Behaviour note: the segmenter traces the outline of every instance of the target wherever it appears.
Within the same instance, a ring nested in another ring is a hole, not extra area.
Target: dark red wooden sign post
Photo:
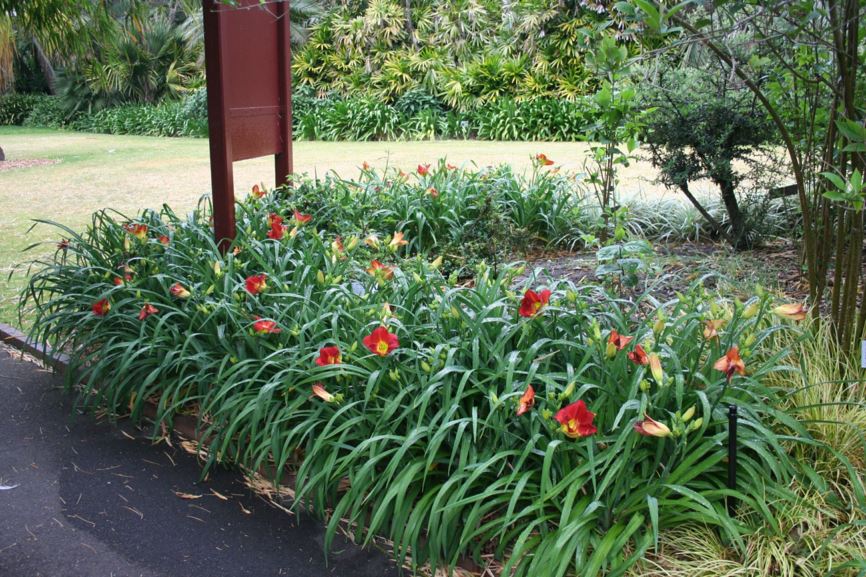
[[[215,237],[224,251],[235,235],[233,161],[275,154],[275,181],[277,185],[284,183],[292,170],[291,63],[289,0],[263,4],[256,0],[240,0],[231,5],[215,0],[203,0],[210,152]]]

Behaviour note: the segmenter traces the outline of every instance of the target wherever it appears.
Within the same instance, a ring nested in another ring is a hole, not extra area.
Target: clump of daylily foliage
[[[285,194],[260,190],[238,206],[239,235],[223,255],[214,244],[207,209],[181,220],[169,210],[143,213],[129,220],[98,212],[86,234],[67,232],[53,259],[33,275],[26,300],[35,305],[33,337],[69,352],[82,402],[139,418],[146,403],[156,404],[158,425],[183,411],[198,415],[211,458],[272,472],[276,483],[294,478],[297,501],[331,513],[327,542],[346,519],[362,541],[381,534],[393,540],[396,557],[440,567],[492,555],[503,561],[508,576],[621,574],[656,545],[659,531],[689,522],[714,527],[734,548],[744,548],[743,536],[772,521],[774,503],[795,498],[786,487],[799,468],[786,454],[785,444],[808,433],[776,408],[785,391],[765,387],[762,378],[781,367],[776,335],[806,314],[799,305],[776,307],[765,293],[745,302],[715,300],[699,285],[663,306],[650,298],[621,302],[596,286],[515,284],[521,269],[478,266],[470,287],[443,276],[435,242],[417,251],[416,229],[334,231],[331,214],[319,214]],[[736,491],[726,488],[727,406],[736,402],[740,412],[740,473]],[[739,502],[735,518],[726,513],[727,496]],[[775,430],[781,419],[785,443]]]
[[[391,167],[380,171],[364,163],[358,180],[345,180],[331,173],[320,179],[297,178],[294,186],[278,189],[274,196],[284,210],[291,208],[315,215],[318,229],[334,235],[381,236],[396,230],[404,233],[407,243],[404,254],[434,255],[443,257],[446,272],[457,270],[467,275],[478,262],[497,263],[533,247],[554,245],[571,248],[581,245],[583,234],[594,230],[596,219],[578,179],[560,173],[553,160],[541,153],[532,158],[532,170],[526,175],[515,174],[509,165],[479,168],[469,165],[458,166],[443,160],[435,164],[420,164],[410,173]]]

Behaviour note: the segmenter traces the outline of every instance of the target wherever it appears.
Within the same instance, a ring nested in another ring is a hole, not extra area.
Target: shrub
[[[207,122],[208,117],[207,102],[207,91],[206,87],[202,87],[191,92],[183,100],[183,106],[182,110],[185,117],[192,120]]]
[[[704,215],[719,235],[724,236],[733,247],[740,249],[751,246],[748,223],[739,204],[738,195],[740,185],[756,173],[752,169],[747,175],[735,169],[734,161],[750,164],[756,151],[770,142],[774,133],[766,114],[756,105],[749,91],[729,87],[726,81],[719,87],[704,76],[677,72],[671,75],[656,92],[646,96],[649,106],[655,107],[650,114],[645,139],[648,145],[653,166],[659,169],[661,182],[677,188],[700,210],[704,210],[689,189],[690,184],[697,180],[708,179],[717,186],[729,221],[729,229],[722,226],[705,211]]]
[[[186,113],[184,104],[176,102],[167,102],[158,106],[142,105],[131,105],[105,109],[93,113],[79,116],[72,125],[75,129],[88,132],[97,132],[113,134],[126,134],[150,136],[207,136],[207,121],[189,117]]]
[[[36,306],[33,339],[68,351],[83,403],[140,418],[146,402],[155,402],[157,429],[180,411],[196,411],[208,446],[208,464],[232,460],[254,471],[265,465],[279,484],[287,467],[294,474],[296,505],[330,513],[325,548],[344,519],[363,541],[381,533],[391,539],[398,559],[451,567],[463,556],[500,558],[515,576],[622,573],[650,549],[661,531],[691,523],[713,527],[742,555],[745,537],[761,527],[779,527],[775,513],[797,499],[787,487],[800,466],[786,454],[786,443],[808,438],[805,428],[779,411],[788,390],[767,386],[766,378],[781,368],[777,334],[784,329],[767,320],[768,296],[743,304],[712,300],[699,286],[665,306],[616,300],[597,288],[562,282],[546,288],[513,285],[517,270],[479,268],[471,287],[454,286],[423,258],[401,259],[406,247],[375,246],[315,229],[330,224],[329,212],[302,214],[279,193],[238,204],[239,235],[224,257],[217,250],[205,210],[183,221],[167,209],[118,220],[102,211],[83,236],[64,230],[70,241],[32,277],[26,297]],[[740,406],[740,477],[735,493],[726,489],[726,403]],[[741,503],[735,519],[727,515],[724,500],[731,495]],[[787,432],[782,438],[771,428],[781,419]],[[708,320],[717,328],[718,335],[705,336]],[[294,215],[294,232],[282,229]],[[737,365],[736,344],[745,365]]]
[[[21,125],[37,105],[40,102],[46,97],[44,95],[9,93],[11,94],[0,95],[0,125]]]
[[[60,99],[58,97],[45,95],[36,102],[23,122],[24,126],[48,128],[61,128],[65,126],[69,119]]]

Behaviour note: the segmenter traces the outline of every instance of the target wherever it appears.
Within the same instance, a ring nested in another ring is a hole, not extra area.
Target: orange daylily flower
[[[550,166],[554,164],[554,161],[550,159],[543,153],[540,153],[535,156],[535,160],[542,166]]]
[[[393,268],[384,264],[377,260],[373,260],[366,272],[374,277],[378,280],[390,280],[393,276]]]
[[[404,240],[404,232],[395,232],[393,235],[391,240],[388,245],[391,250],[397,250],[401,246],[408,245],[408,241]]]
[[[648,363],[650,367],[650,371],[653,377],[659,386],[664,384],[664,373],[661,364],[660,358],[658,354],[653,353],[648,356]]]
[[[717,360],[713,365],[714,369],[718,370],[726,374],[728,380],[730,381],[734,374],[745,375],[745,365],[740,356],[738,346],[734,345],[729,349],[725,355]]]
[[[142,241],[147,240],[148,226],[145,224],[135,223],[131,223],[125,226],[125,230],[131,235],[137,238]]]
[[[654,420],[645,413],[644,416],[644,420],[638,421],[634,423],[634,430],[641,435],[646,436],[652,436],[661,438],[666,437],[671,435],[671,431],[665,424]]]
[[[543,308],[549,304],[550,297],[552,293],[547,288],[537,293],[532,290],[527,290],[521,302],[518,313],[520,316],[528,318],[533,317],[540,312]]]
[[[380,326],[374,330],[371,334],[365,337],[362,341],[365,347],[373,353],[381,357],[384,357],[400,346],[398,338],[395,334],[389,332],[386,327]]]
[[[335,401],[335,396],[332,394],[326,391],[321,383],[317,383],[312,386],[312,391],[313,395],[321,399],[326,403],[330,403]]]
[[[714,320],[706,320],[703,335],[706,340],[710,340],[718,337],[718,330],[722,328],[726,322],[724,319],[718,319]]]
[[[560,424],[562,433],[571,438],[585,437],[590,436],[596,433],[597,429],[593,424],[595,413],[588,410],[583,400],[580,400],[567,406],[556,413],[555,418]]]
[[[787,304],[781,305],[773,309],[773,313],[782,318],[795,321],[801,321],[805,319],[807,315],[807,311],[802,303],[791,303]]]
[[[619,334],[615,329],[612,329],[609,336],[606,351],[607,357],[613,357],[617,352],[622,350],[634,337]]]
[[[535,400],[535,392],[532,385],[528,385],[527,389],[520,398],[518,402],[518,406],[516,412],[516,416],[520,416],[526,413],[534,406]]]
[[[264,186],[257,184],[252,187],[251,194],[254,198],[263,198],[267,192]]]

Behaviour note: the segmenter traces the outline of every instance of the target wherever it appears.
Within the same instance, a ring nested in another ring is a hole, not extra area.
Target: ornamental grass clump
[[[340,526],[350,527],[359,542],[386,535],[399,561],[447,569],[467,560],[497,559],[505,575],[619,575],[658,546],[660,534],[688,523],[708,527],[737,552],[746,552],[746,536],[774,521],[778,510],[797,496],[788,488],[800,468],[789,456],[790,443],[810,438],[807,430],[780,410],[787,390],[767,385],[769,376],[783,368],[779,334],[794,326],[769,315],[770,297],[762,295],[745,304],[714,300],[699,286],[669,303],[660,305],[649,296],[622,302],[598,287],[561,282],[548,286],[514,284],[521,269],[477,267],[472,286],[460,286],[439,273],[434,236],[389,220],[382,239],[363,241],[364,227],[333,231],[334,218],[283,193],[265,193],[238,204],[238,237],[222,255],[213,241],[207,207],[182,220],[167,208],[129,218],[101,211],[84,234],[62,229],[67,241],[51,261],[39,263],[22,303],[33,308],[33,339],[69,352],[74,385],[82,404],[141,419],[145,405],[154,405],[157,430],[180,413],[195,414],[208,448],[208,466],[229,461],[252,471],[269,471],[274,484],[293,479],[297,503],[328,517],[327,548]],[[726,489],[727,404],[736,403],[741,413],[739,479],[735,490]],[[295,234],[273,235],[275,215],[296,227]],[[727,496],[739,502],[735,518],[726,513]],[[725,319],[707,339],[707,321]],[[128,283],[113,284],[118,272],[132,275]],[[418,234],[424,235],[425,252],[418,251]],[[441,199],[449,186],[437,181]],[[784,438],[774,431],[783,422]]]

